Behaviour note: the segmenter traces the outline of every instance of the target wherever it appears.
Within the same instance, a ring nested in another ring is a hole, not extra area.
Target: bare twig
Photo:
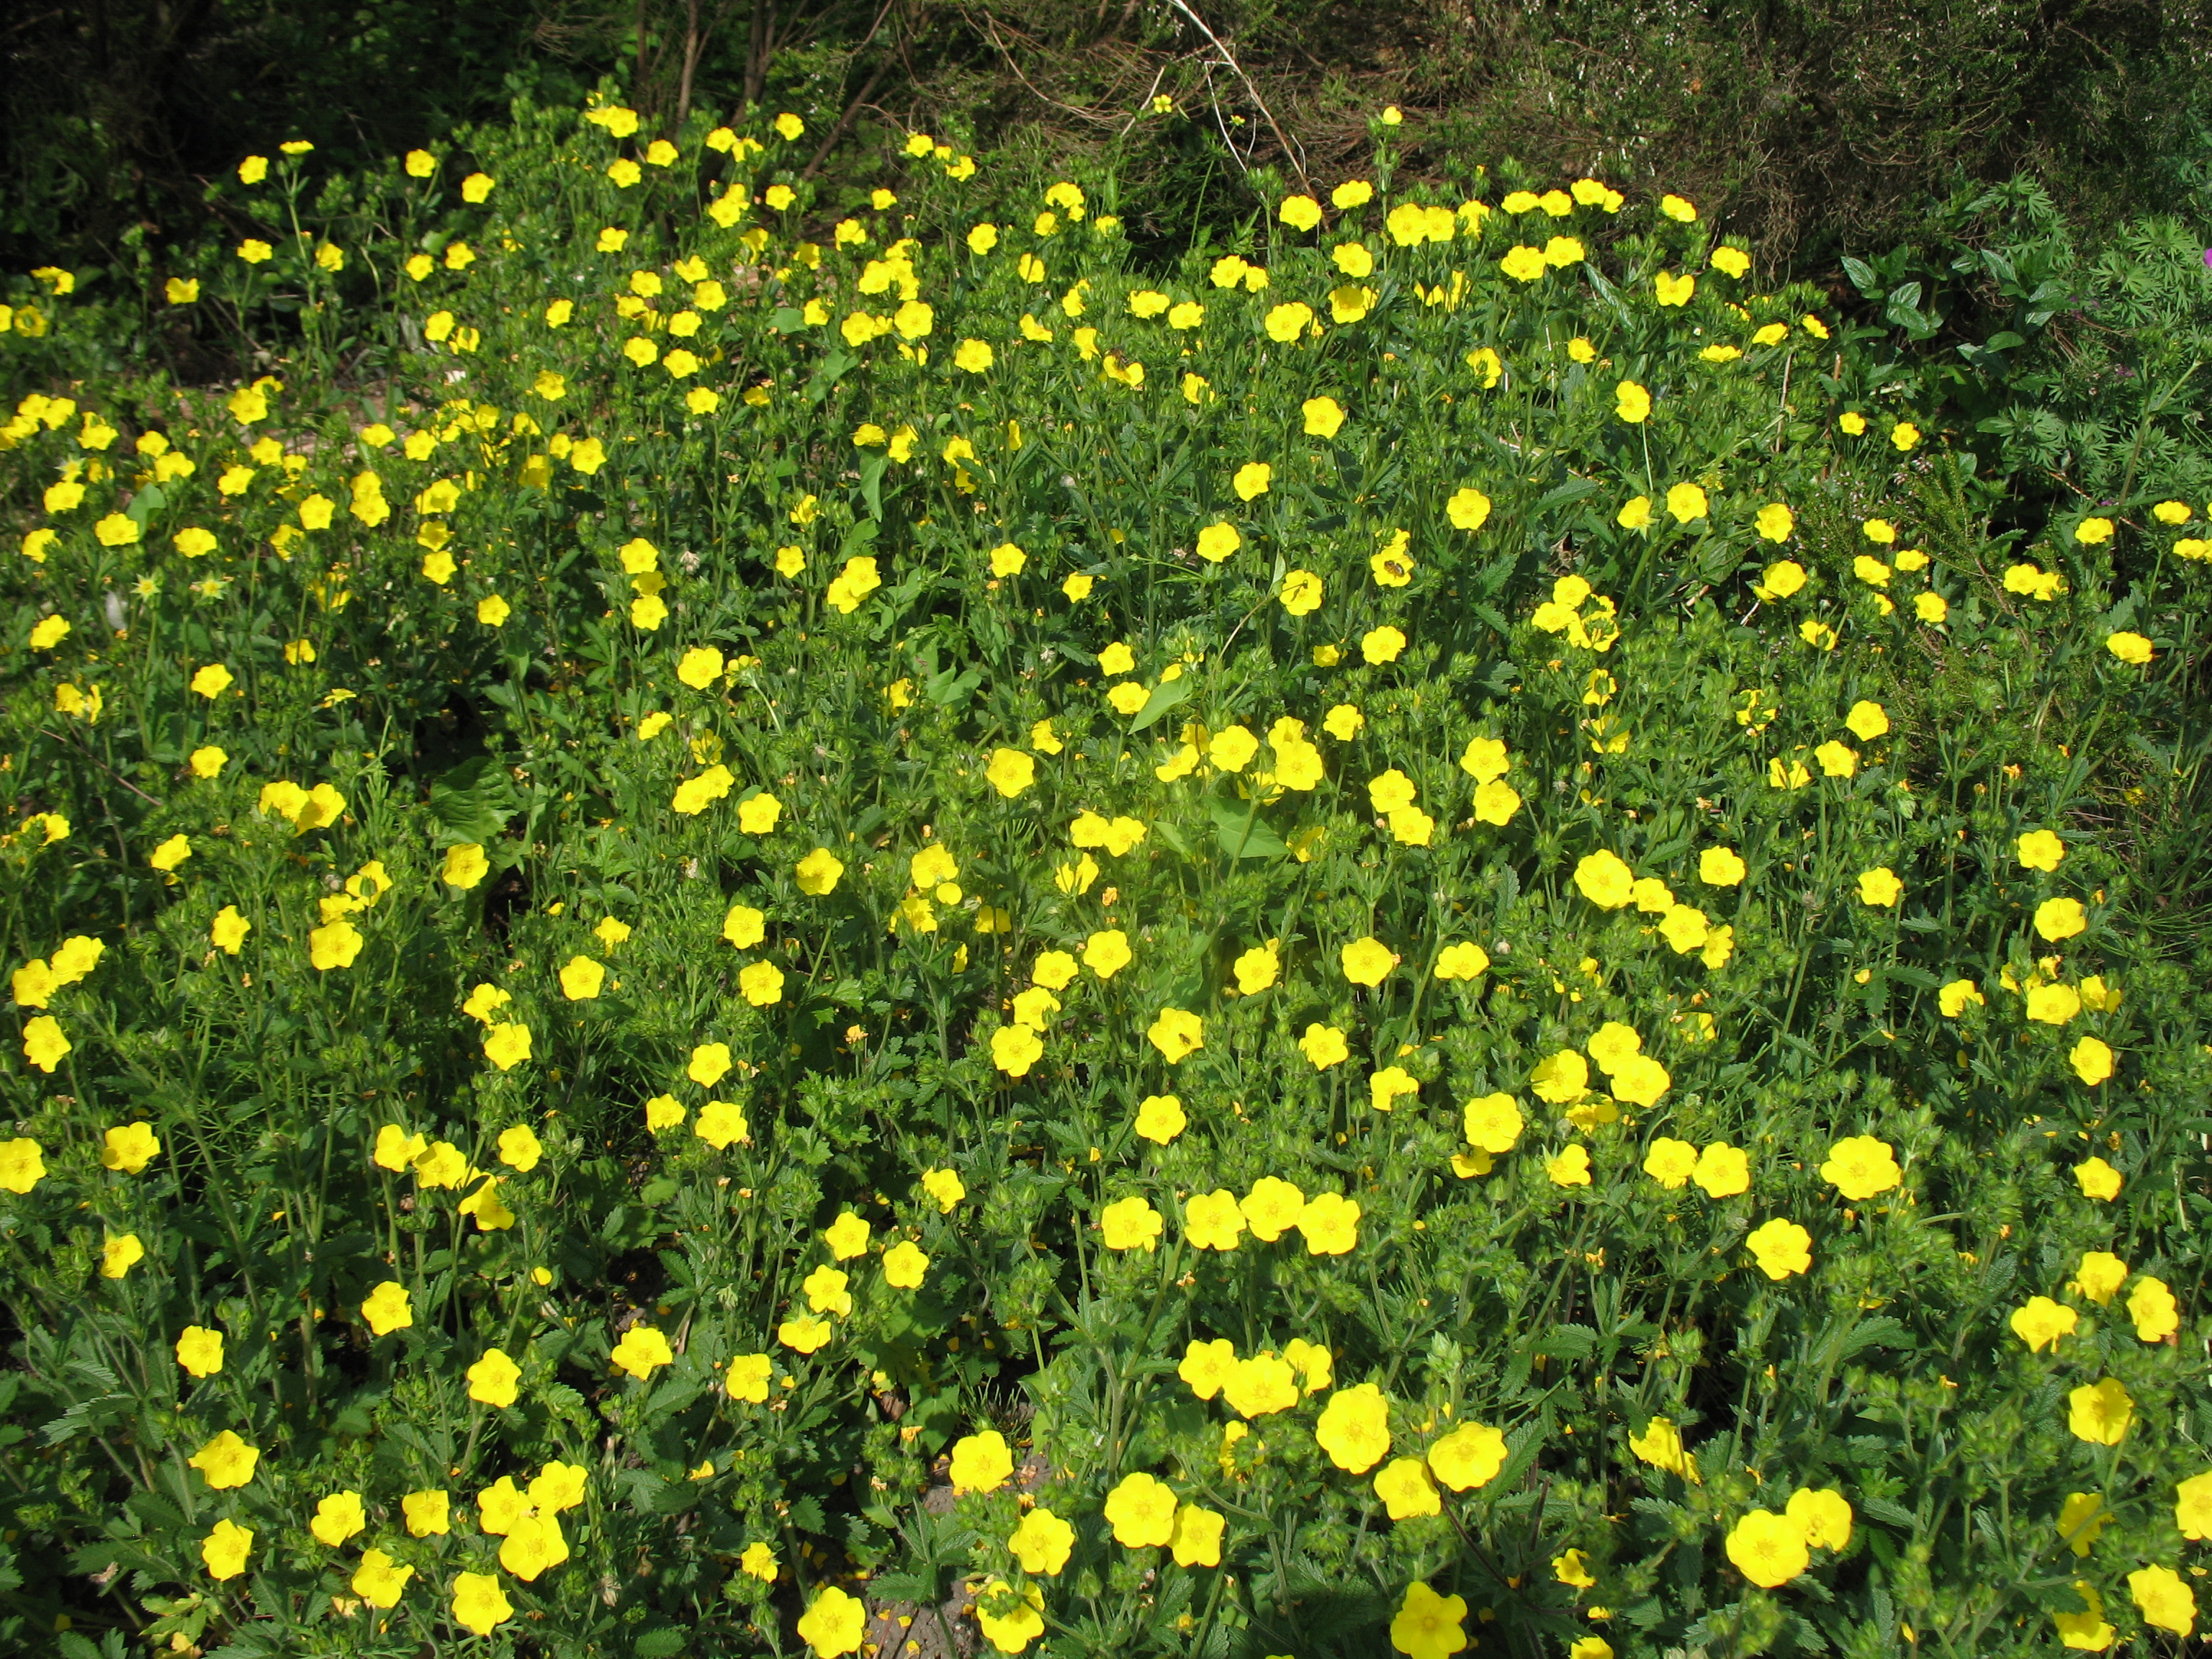
[[[802,182],[814,175],[836,145],[851,130],[886,72],[888,67],[879,65],[827,136],[820,148],[799,176]]]
[[[165,803],[136,786],[86,747],[72,743],[62,734],[42,727],[40,732],[63,747],[74,750],[99,768],[123,787],[157,808],[165,807]]]
[[[997,21],[987,9],[983,14],[984,31],[1020,82],[1041,100],[1081,119],[1102,126],[1112,125],[1113,117],[1102,117],[1092,111],[1066,103],[1046,94],[1030,81],[1011,50],[999,36]]]
[[[1226,67],[1238,76],[1267,122],[1297,176],[1302,189],[1310,193],[1311,188],[1303,161],[1303,154],[1287,137],[1255,85],[1228,46],[1216,36],[1206,23],[1185,0],[1170,0],[1173,8],[1187,16],[1220,54]]]

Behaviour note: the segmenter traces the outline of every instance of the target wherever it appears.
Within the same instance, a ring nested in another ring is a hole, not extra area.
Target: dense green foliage
[[[1392,138],[1206,254],[1136,269],[1119,179],[991,169],[919,137],[854,181],[799,179],[818,133],[524,106],[463,146],[348,175],[283,155],[222,187],[270,235],[94,282],[54,266],[22,285],[0,339],[7,643],[0,857],[15,1023],[0,1064],[2,1637],[68,1654],[895,1652],[945,1634],[1049,1655],[1705,1654],[2025,1654],[2187,1634],[2205,1534],[2206,1041],[2198,823],[2212,456],[2188,400],[2206,273],[2163,224],[2086,257],[2033,198],[1962,202],[1942,247],[1856,267],[1878,321],[1851,325],[1820,289],[1778,283],[1689,203],[1563,177],[1539,196],[1401,187]],[[164,317],[205,314],[251,371],[213,391],[147,368]],[[1937,356],[1937,319],[2004,300],[2015,337]]]

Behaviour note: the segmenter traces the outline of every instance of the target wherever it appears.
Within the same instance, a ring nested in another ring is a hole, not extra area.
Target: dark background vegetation
[[[882,133],[881,118],[959,133],[981,154],[1004,144],[1095,150],[1109,148],[1146,209],[1139,235],[1178,243],[1227,228],[1252,210],[1246,168],[1332,179],[1364,165],[1368,117],[1390,101],[1407,111],[1408,171],[1446,179],[1481,161],[1548,178],[1585,172],[1682,191],[1800,270],[1919,234],[1934,205],[1972,186],[2031,173],[2071,223],[2102,228],[2140,210],[2203,208],[2212,163],[2212,0],[24,0],[0,27],[0,245],[9,267],[112,261],[134,237],[178,244],[222,227],[204,184],[285,136],[310,138],[331,168],[379,160],[467,122],[499,117],[516,93],[574,100],[607,75],[663,125],[694,106],[730,117],[760,101],[799,109],[835,144],[821,165]],[[1130,116],[1156,91],[1176,98],[1180,119],[1131,124]]]

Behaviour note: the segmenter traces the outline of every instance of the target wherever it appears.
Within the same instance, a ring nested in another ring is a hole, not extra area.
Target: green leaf
[[[1170,681],[1164,681],[1153,690],[1147,701],[1128,729],[1133,733],[1146,730],[1173,709],[1190,698],[1196,681],[1187,675]]]
[[[1222,851],[1231,858],[1278,858],[1289,855],[1289,848],[1256,812],[1249,812],[1244,804],[1215,800],[1208,805]]]
[[[430,815],[459,842],[488,843],[498,839],[508,818],[520,807],[520,798],[507,774],[490,757],[477,757],[459,763],[431,783]]]

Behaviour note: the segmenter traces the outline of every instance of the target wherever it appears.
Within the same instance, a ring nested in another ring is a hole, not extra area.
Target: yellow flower
[[[1738,1521],[1728,1534],[1725,1547],[1729,1559],[1750,1582],[1768,1589],[1779,1587],[1803,1573],[1810,1562],[1804,1531],[1794,1520],[1764,1510],[1753,1510]]]
[[[1394,626],[1385,625],[1370,631],[1362,637],[1361,648],[1364,660],[1371,666],[1394,662],[1405,648],[1407,640],[1402,631]]]
[[[128,1175],[138,1175],[160,1153],[161,1144],[149,1125],[142,1121],[108,1128],[104,1134],[100,1161],[104,1168]]]
[[[967,1189],[957,1172],[948,1169],[935,1169],[924,1173],[920,1184],[928,1196],[937,1203],[941,1213],[950,1214],[967,1195]]]
[[[461,1571],[453,1579],[453,1612],[455,1621],[477,1636],[487,1635],[513,1615],[514,1608],[502,1592],[496,1575]]]
[[[1254,1237],[1262,1243],[1274,1243],[1300,1223],[1307,1203],[1302,1190],[1293,1184],[1273,1176],[1258,1178],[1249,1193],[1239,1203],[1239,1210]]]
[[[1491,965],[1491,957],[1480,945],[1470,942],[1461,942],[1446,946],[1440,951],[1433,971],[1437,979],[1444,981],[1472,981],[1480,977]]]
[[[564,996],[570,1000],[593,1000],[599,996],[605,977],[605,966],[592,958],[579,954],[573,957],[561,970],[558,977]]]
[[[1305,434],[1330,439],[1335,436],[1346,417],[1345,410],[1332,398],[1322,396],[1305,400],[1302,406],[1303,430]]]
[[[991,1035],[990,1048],[994,1064],[999,1070],[1014,1078],[1023,1078],[1043,1054],[1043,1045],[1036,1032],[1024,1024],[1007,1024],[999,1028]]]
[[[1147,1097],[1140,1104],[1134,1125],[1135,1133],[1164,1146],[1170,1144],[1188,1127],[1188,1119],[1178,1097],[1170,1095]]]
[[[2078,1268],[2075,1281],[2069,1286],[2101,1306],[2107,1305],[2128,1275],[2129,1270],[2125,1263],[2112,1254],[2101,1250],[2084,1253]]]
[[[1530,1086],[1539,1097],[1553,1104],[1567,1104],[1579,1100],[1589,1090],[1589,1066],[1582,1055],[1572,1049],[1559,1051],[1538,1062],[1530,1075]]]
[[[2069,1493],[2062,1505],[2057,1526],[2062,1540],[2080,1558],[2086,1558],[2112,1516],[2105,1508],[2100,1493]]]
[[[1499,1091],[1469,1102],[1463,1108],[1462,1127],[1467,1140],[1473,1146],[1492,1156],[1502,1155],[1514,1149],[1526,1123],[1513,1097]]]
[[[1171,1488],[1149,1474],[1140,1472],[1127,1474],[1106,1498],[1103,1513],[1117,1541],[1128,1549],[1166,1546],[1172,1541],[1177,1501]]]
[[[410,1298],[404,1286],[395,1280],[386,1280],[377,1285],[361,1306],[360,1314],[374,1335],[380,1336],[396,1330],[412,1327],[414,1321]]]
[[[1388,947],[1371,937],[1364,937],[1344,946],[1340,952],[1340,965],[1346,978],[1354,983],[1370,987],[1378,986],[1395,965],[1396,958]]]
[[[2133,1401],[2118,1379],[2107,1376],[2093,1384],[2084,1384],[2069,1391],[2069,1430],[2075,1437],[2091,1443],[2108,1446],[2118,1445],[2131,1424]]]
[[[1209,1194],[1194,1193],[1185,1204],[1185,1238],[1194,1249],[1234,1251],[1245,1226],[1235,1194],[1223,1188]]]
[[[1694,295],[1696,283],[1694,275],[1685,273],[1677,275],[1661,271],[1654,276],[1655,296],[1660,307],[1685,307]]]
[[[1250,1419],[1292,1409],[1302,1398],[1296,1369],[1289,1360],[1267,1353],[1241,1361],[1232,1361],[1218,1374],[1218,1385],[1226,1403],[1243,1419]],[[1226,1349],[1226,1343],[1214,1346]]]
[[[219,1521],[202,1541],[201,1558],[211,1577],[220,1582],[238,1577],[243,1572],[255,1535],[254,1532],[228,1519]]]
[[[1811,1234],[1796,1223],[1774,1218],[1747,1235],[1744,1244],[1751,1252],[1757,1265],[1770,1279],[1778,1281],[1809,1271]]]
[[[1232,481],[1233,489],[1240,499],[1249,501],[1268,491],[1271,486],[1272,465],[1263,462],[1249,462],[1239,467]]]
[[[1048,1508],[1040,1504],[1027,1512],[1006,1544],[1025,1572],[1036,1576],[1056,1576],[1066,1568],[1076,1535],[1073,1526]]]
[[[342,916],[309,932],[311,964],[319,971],[351,967],[365,941],[364,936]]]
[[[1486,495],[1470,485],[1461,488],[1447,502],[1447,514],[1451,523],[1457,528],[1470,532],[1479,530],[1486,520],[1491,512],[1492,501]]]
[[[515,1126],[501,1131],[497,1142],[501,1162],[522,1173],[528,1173],[536,1168],[543,1155],[543,1147],[535,1133],[525,1126]]]
[[[1413,1659],[1448,1659],[1469,1646],[1463,1627],[1468,1605],[1462,1595],[1439,1596],[1423,1582],[1410,1583],[1389,1628],[1391,1649]]]
[[[1397,1458],[1386,1464],[1372,1480],[1373,1489],[1383,1503],[1389,1517],[1394,1522],[1441,1513],[1441,1500],[1425,1463],[1418,1458]]]
[[[109,1237],[104,1243],[100,1276],[112,1279],[120,1279],[126,1275],[130,1268],[145,1257],[144,1246],[134,1233]]]
[[[1203,1022],[1200,1016],[1179,1008],[1163,1008],[1146,1034],[1170,1066],[1175,1065],[1203,1046]]]
[[[1863,741],[1869,742],[1889,732],[1892,726],[1885,710],[1880,703],[1862,700],[1853,704],[1844,722],[1847,728]]]
[[[767,1354],[738,1355],[731,1360],[726,1376],[726,1389],[732,1399],[755,1404],[765,1403],[769,1397],[769,1386],[773,1366],[770,1358]]]
[[[2044,1296],[2037,1296],[2013,1312],[2008,1320],[2009,1328],[2033,1352],[2039,1352],[2075,1331],[2079,1319],[2075,1310]]]
[[[1106,1248],[1116,1250],[1142,1249],[1149,1254],[1155,1249],[1164,1225],[1163,1218],[1142,1197],[1132,1196],[1105,1206],[1100,1212],[1100,1223]]]
[[[323,1497],[310,1523],[310,1531],[321,1542],[333,1549],[366,1528],[366,1516],[362,1496],[358,1492],[346,1491]]]
[[[1005,1437],[995,1431],[988,1431],[956,1440],[951,1450],[949,1478],[954,1494],[992,1492],[1002,1486],[1013,1473],[1014,1461]]]
[[[1691,1484],[1702,1483],[1694,1458],[1684,1447],[1678,1427],[1668,1418],[1654,1417],[1642,1436],[1632,1436],[1628,1442],[1630,1449],[1640,1461],[1677,1475]]]
[[[1322,599],[1324,589],[1322,579],[1317,574],[1300,568],[1290,571],[1284,578],[1279,592],[1279,599],[1285,610],[1292,616],[1305,616],[1317,609]]]
[[[1581,858],[1572,876],[1577,887],[1589,901],[1604,909],[1618,909],[1627,904],[1633,895],[1634,878],[1628,866],[1607,848]]]
[[[1234,527],[1224,522],[1216,522],[1201,530],[1197,538],[1196,550],[1200,556],[1212,562],[1220,563],[1242,546],[1241,536]]]
[[[197,1325],[186,1325],[175,1344],[175,1355],[180,1367],[197,1380],[220,1373],[224,1364],[224,1338],[222,1332]]]
[[[1873,908],[1888,908],[1897,904],[1903,895],[1904,884],[1888,866],[1880,866],[1861,873],[1857,879],[1858,895],[1863,903]]]
[[[486,1057],[503,1073],[532,1057],[532,1035],[528,1026],[519,1023],[508,1022],[491,1025],[483,1040],[483,1050]]]
[[[924,1282],[931,1258],[910,1241],[903,1241],[885,1251],[882,1260],[885,1281],[895,1288],[912,1290],[920,1288]]]
[[[1749,1159],[1745,1152],[1722,1141],[1708,1145],[1700,1153],[1691,1178],[1711,1198],[1717,1199],[1738,1195],[1750,1189]]]
[[[2062,983],[2033,984],[2027,994],[2025,1010],[2027,1019],[2057,1025],[2064,1024],[2078,1013],[2082,1005],[2081,995],[2075,988]]]
[[[1635,380],[1623,380],[1616,386],[1616,415],[1623,422],[1641,423],[1648,419],[1653,405],[1651,396],[1647,389]]]
[[[1696,1169],[1698,1158],[1698,1149],[1691,1143],[1665,1136],[1656,1138],[1649,1147],[1642,1169],[1667,1189],[1674,1190],[1685,1186]]]
[[[2130,1292],[2126,1305],[2139,1340],[2148,1343],[2162,1342],[2178,1332],[2179,1323],[2178,1306],[2169,1287],[2158,1277],[2145,1275]]]
[[[1358,1202],[1333,1193],[1323,1193],[1306,1201],[1300,1211],[1295,1225],[1304,1240],[1309,1255],[1346,1255],[1358,1246],[1357,1225],[1363,1212]]]
[[[2176,1525],[2185,1538],[2197,1541],[2212,1536],[2212,1470],[2180,1481],[2175,1487],[2174,1516]]]
[[[1032,1583],[1016,1592],[1004,1579],[992,1578],[977,1592],[974,1607],[978,1628],[995,1650],[1001,1653],[1018,1654],[1045,1632],[1042,1591]]]
[[[1021,750],[1000,746],[992,751],[985,776],[1004,799],[1014,799],[1034,785],[1036,775],[1036,764],[1033,757]]]
[[[1341,1030],[1313,1024],[1308,1025],[1298,1044],[1299,1049],[1318,1071],[1347,1060],[1349,1053],[1346,1035]]]
[[[654,1369],[673,1364],[675,1355],[665,1335],[655,1328],[636,1323],[624,1332],[610,1353],[612,1364],[640,1381],[647,1381]]]
[[[2070,1062],[2076,1074],[2084,1084],[2094,1087],[2101,1085],[2112,1076],[2116,1068],[2115,1056],[2109,1046],[2094,1036],[2085,1036],[2079,1040],[2069,1055]]]
[[[2021,834],[2017,839],[2015,848],[2017,860],[2026,867],[2047,872],[2055,871],[2066,854],[2066,845],[2059,836],[2046,828]]]
[[[258,1449],[244,1442],[234,1431],[226,1430],[202,1446],[187,1462],[188,1466],[200,1470],[210,1489],[224,1490],[243,1486],[252,1480],[260,1455]]]
[[[1847,1138],[1832,1144],[1827,1160],[1820,1166],[1820,1174],[1845,1198],[1857,1203],[1900,1186],[1903,1176],[1890,1146],[1876,1138],[1864,1135]]]
[[[2129,1591],[2148,1625],[2185,1637],[2191,1633],[2197,1610],[2194,1595],[2187,1582],[2168,1566],[2154,1565],[2128,1573]]]
[[[2076,936],[2085,931],[2087,924],[2084,908],[2078,900],[2069,897],[2056,897],[2042,901],[2034,913],[2034,924],[2037,933],[2046,940],[2056,942]]]
[[[1178,1367],[1177,1374],[1200,1401],[1210,1401],[1223,1389],[1238,1364],[1232,1344],[1224,1340],[1204,1341],[1194,1339],[1187,1343],[1185,1354]]]
[[[1499,268],[1503,274],[1522,283],[1532,283],[1540,278],[1549,268],[1542,249],[1525,245],[1516,245],[1499,259]]]
[[[1597,1581],[1589,1567],[1584,1551],[1577,1548],[1569,1550],[1553,1560],[1553,1576],[1557,1582],[1578,1589],[1594,1587]]]
[[[802,892],[813,896],[825,896],[834,890],[845,869],[844,864],[825,848],[818,847],[796,864],[794,871],[797,884]]]
[[[1561,1187],[1584,1187],[1591,1184],[1590,1161],[1587,1148],[1577,1143],[1570,1145],[1559,1153],[1546,1160],[1545,1165],[1547,1176],[1553,1184]]]
[[[730,1145],[750,1142],[749,1124],[742,1107],[733,1103],[712,1099],[704,1105],[694,1126],[694,1134],[716,1151],[726,1150]],[[653,1103],[648,1103],[648,1130],[655,1127],[653,1109]],[[682,1107],[677,1104],[677,1123],[681,1121]]]
[[[1438,1481],[1457,1492],[1478,1489],[1496,1477],[1503,1468],[1508,1452],[1504,1435],[1497,1429],[1468,1421],[1430,1445],[1426,1454],[1427,1466]]]
[[[1316,1423],[1316,1440],[1336,1467],[1353,1474],[1364,1474],[1387,1455],[1392,1443],[1389,1425],[1389,1401],[1376,1384],[1364,1383],[1335,1392]]]
[[[516,1402],[520,1368],[500,1349],[491,1348],[467,1369],[466,1375],[470,1385],[469,1398],[501,1409]]]
[[[350,1588],[363,1600],[379,1609],[389,1609],[397,1606],[407,1583],[415,1575],[413,1567],[397,1564],[386,1553],[377,1549],[365,1550],[360,1566],[350,1580]]]

